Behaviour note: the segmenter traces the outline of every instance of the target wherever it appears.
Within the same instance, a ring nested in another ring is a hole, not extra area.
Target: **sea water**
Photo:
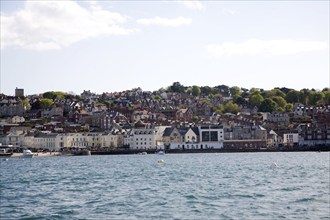
[[[37,157],[29,159],[14,158],[0,159],[1,166],[0,185],[0,219],[184,219],[330,219],[330,152],[302,152],[280,153],[230,153],[196,154],[136,155],[115,155],[64,157]]]

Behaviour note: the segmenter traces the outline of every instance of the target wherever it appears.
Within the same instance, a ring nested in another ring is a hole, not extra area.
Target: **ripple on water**
[[[329,154],[301,153],[200,154],[190,154],[164,155],[165,164],[158,164],[159,157],[155,155],[138,156],[132,155],[76,157],[34,158],[30,161],[12,160],[1,163],[0,182],[0,191],[1,195],[0,212],[1,219],[156,219],[279,219],[283,218],[294,219],[329,219],[329,171]],[[269,165],[274,161],[279,165],[279,169],[270,169]]]

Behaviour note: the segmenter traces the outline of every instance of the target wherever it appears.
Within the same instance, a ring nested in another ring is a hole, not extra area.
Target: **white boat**
[[[160,150],[155,153],[158,155],[164,155],[166,153],[164,151]]]
[[[23,156],[22,154],[21,158],[32,158],[34,155],[31,151],[27,149],[28,150],[23,150]]]

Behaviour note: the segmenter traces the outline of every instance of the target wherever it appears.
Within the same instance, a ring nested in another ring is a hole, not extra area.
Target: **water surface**
[[[12,158],[8,160],[1,159],[0,188],[0,219],[330,219],[330,152],[302,152],[286,153],[224,153],[202,154],[129,155],[82,156],[78,157],[50,157],[26,159]],[[159,159],[164,159],[164,163],[158,163]],[[275,161],[278,167],[271,167]]]

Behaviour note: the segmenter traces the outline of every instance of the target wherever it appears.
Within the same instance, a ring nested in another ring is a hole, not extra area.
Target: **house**
[[[251,126],[234,126],[230,128],[225,129],[225,139],[228,140],[246,140],[257,139],[266,141],[267,139],[267,130],[261,126],[257,126],[253,125]]]
[[[21,116],[13,116],[11,119],[11,123],[17,124],[25,122],[25,118]]]
[[[267,147],[270,148],[277,148],[283,145],[283,137],[277,134],[275,131],[272,130],[268,133],[267,138]]]
[[[183,108],[185,109],[181,109],[177,110],[176,115],[176,117],[175,117],[177,121],[192,121],[193,115],[194,114],[191,108]]]
[[[124,135],[124,145],[134,150],[153,150],[157,149],[162,148],[163,144],[162,139],[163,134],[166,127],[162,126],[157,126],[153,127],[140,121],[135,124],[135,127]]]
[[[263,119],[264,121],[276,123],[282,125],[288,125],[290,121],[290,119],[288,113],[283,112],[279,112],[275,111],[276,112],[268,113],[264,113],[263,115]]]
[[[330,127],[320,124],[322,125],[316,124],[302,124],[298,127],[299,137],[299,146],[309,146],[326,145],[330,146]]]
[[[41,113],[41,117],[46,118],[50,118],[55,116],[59,116],[63,117],[63,107],[55,106],[54,107],[47,109],[42,110]]]
[[[23,116],[25,109],[23,103],[14,101],[12,102],[4,103],[0,103],[0,117],[5,117],[19,116]]]
[[[164,132],[163,136],[163,140],[165,148],[166,149],[191,149],[196,147],[196,145],[194,146],[192,145],[198,142],[198,138],[199,132],[197,127],[167,127]],[[188,145],[191,144],[191,146]]]
[[[283,144],[286,146],[294,146],[298,145],[299,141],[299,134],[297,133],[293,133],[289,132],[291,133],[284,133],[283,136]]]
[[[224,136],[224,130],[223,126],[217,125],[209,125],[207,126],[200,126],[199,129],[200,145],[200,149],[219,149],[223,148]]]

